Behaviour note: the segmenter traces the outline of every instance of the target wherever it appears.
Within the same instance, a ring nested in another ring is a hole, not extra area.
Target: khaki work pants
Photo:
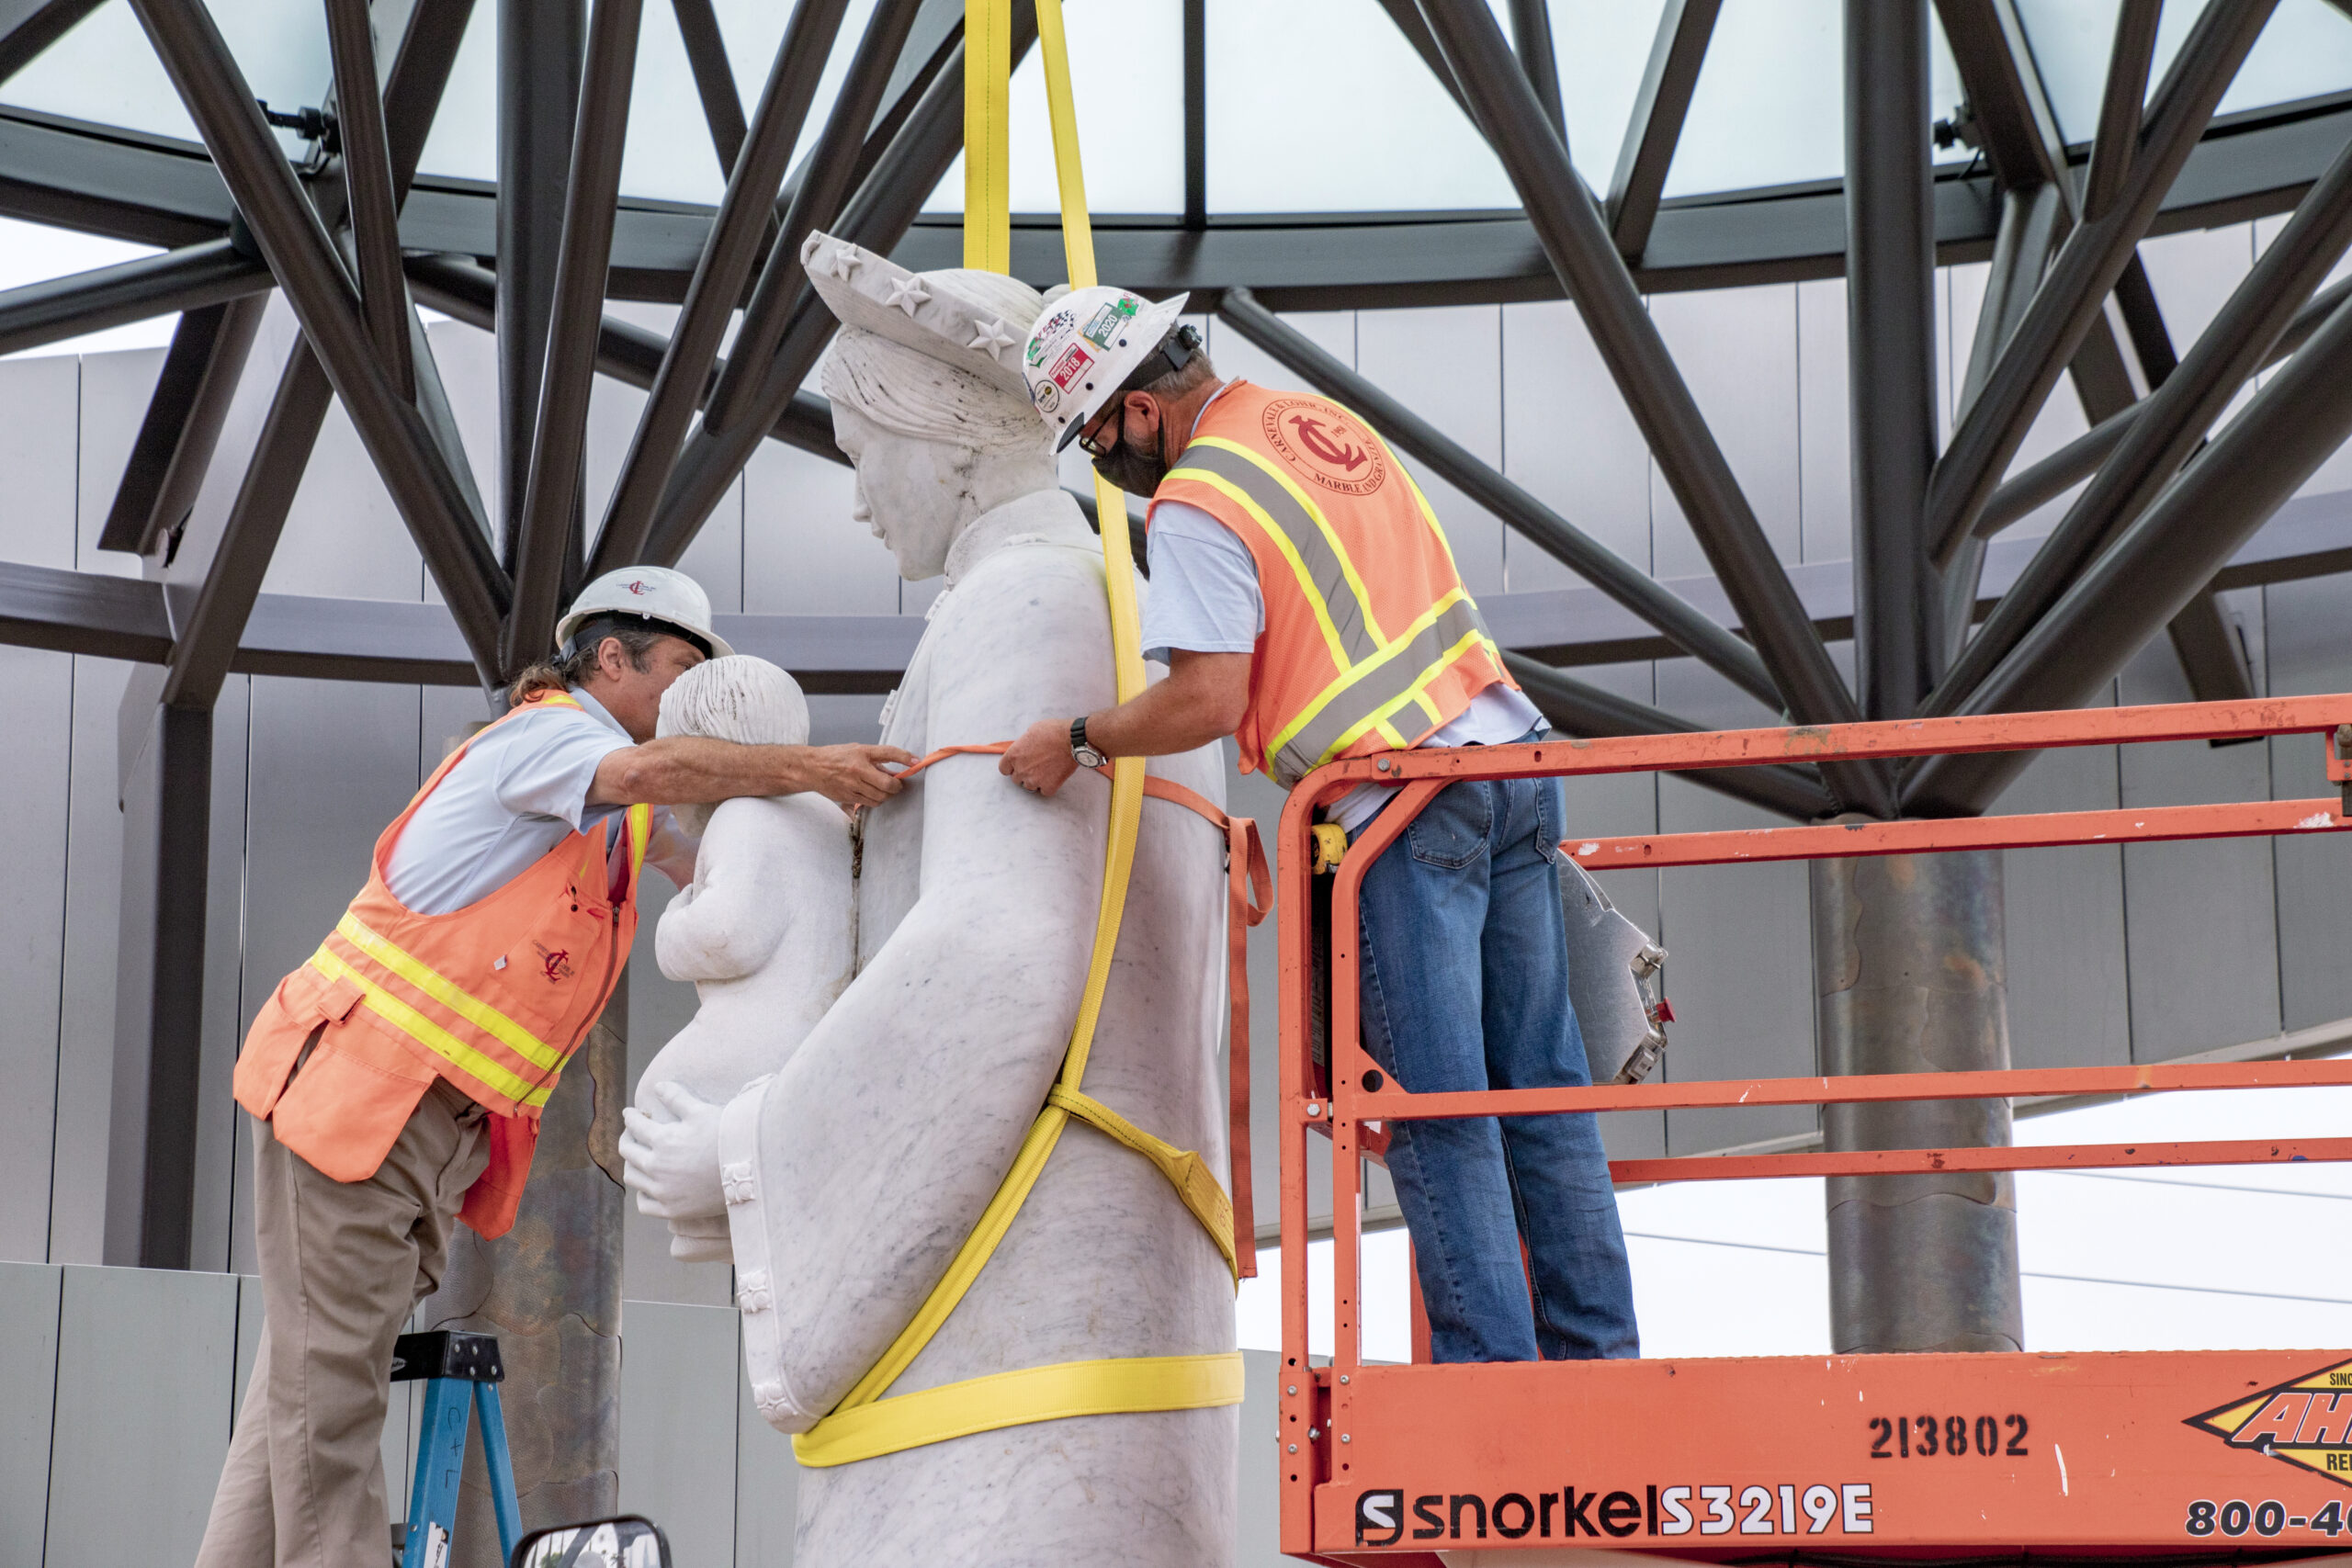
[[[278,1143],[268,1122],[255,1121],[255,1222],[265,1312],[262,1344],[239,1415],[196,1568],[379,1568],[391,1560],[381,1450],[393,1346],[413,1305],[440,1282],[458,1210],[489,1159],[483,1111],[447,1082],[437,1082],[419,1104],[378,1172],[363,1182],[334,1182]]]

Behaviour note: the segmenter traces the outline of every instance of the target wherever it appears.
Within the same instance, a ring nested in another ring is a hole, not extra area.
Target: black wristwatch
[[[1100,769],[1110,760],[1104,754],[1089,744],[1086,738],[1086,719],[1082,716],[1072,720],[1070,727],[1070,745],[1074,759],[1082,766],[1091,769]]]

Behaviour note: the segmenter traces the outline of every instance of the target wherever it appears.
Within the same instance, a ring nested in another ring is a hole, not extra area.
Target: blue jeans
[[[1566,808],[1559,781],[1548,779],[1456,783],[1442,790],[1365,874],[1360,897],[1362,1031],[1368,1052],[1408,1091],[1430,1092],[1582,1086],[1590,1078],[1568,990],[1564,921],[1555,859]],[[1626,1252],[1595,1114],[1396,1122],[1386,1163],[1413,1240],[1435,1362],[1585,1359],[1636,1357],[1639,1345]]]

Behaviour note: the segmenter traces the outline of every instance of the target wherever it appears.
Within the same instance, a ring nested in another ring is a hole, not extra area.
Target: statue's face
[[[867,525],[890,550],[902,578],[912,582],[938,576],[944,570],[948,549],[960,527],[978,513],[974,483],[980,455],[971,449],[902,435],[885,428],[838,400],[831,406],[837,444],[853,463],[856,476],[856,498],[852,516]]]

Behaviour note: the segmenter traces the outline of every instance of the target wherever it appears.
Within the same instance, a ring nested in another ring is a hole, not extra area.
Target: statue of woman
[[[755,1398],[779,1429],[806,1432],[866,1374],[925,1302],[998,1190],[1061,1068],[1088,967],[1102,878],[1110,785],[1083,777],[1049,800],[1028,795],[984,754],[947,758],[863,822],[854,979],[774,1077],[721,1108],[684,1091],[665,1097],[675,1121],[632,1111],[628,1154],[644,1204],[675,1221],[726,1213],[732,1234]],[[803,252],[812,280],[845,325],[823,369],[839,445],[857,468],[858,513],[887,542],[904,578],[947,580],[900,688],[885,708],[884,739],[917,753],[1010,739],[1041,716],[1090,711],[1114,700],[1114,671],[1102,552],[1076,502],[1058,484],[1047,431],[1028,404],[1015,357],[1043,299],[1017,280],[979,272],[910,273],[821,233]],[[808,1568],[1104,1562],[1215,1568],[1233,1559],[1237,1407],[1229,1404],[1062,1418],[1000,1427],[801,1473],[795,1562]],[[1230,1353],[1235,1344],[1232,1277],[1216,1247],[1158,1167],[1074,1119],[978,1280],[888,1394],[1064,1362]],[[1120,936],[1083,1089],[1139,1127],[1227,1172],[1218,1058],[1224,836],[1189,810],[1147,799]],[[1153,761],[1151,772],[1221,802],[1221,761],[1208,749]]]

